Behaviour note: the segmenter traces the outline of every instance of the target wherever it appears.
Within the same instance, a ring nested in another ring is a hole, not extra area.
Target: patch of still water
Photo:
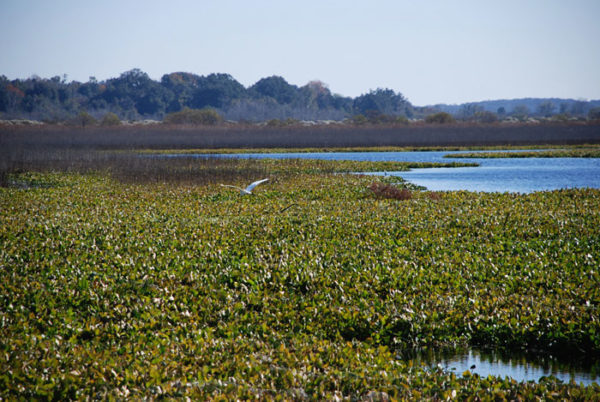
[[[548,354],[527,355],[515,353],[509,354],[491,350],[471,349],[462,350],[439,352],[429,350],[408,353],[403,356],[399,354],[398,358],[405,359],[410,359],[416,362],[432,368],[441,368],[446,371],[454,372],[459,376],[468,371],[472,374],[477,374],[482,377],[495,376],[502,378],[508,377],[518,381],[538,381],[543,377],[553,376],[564,382],[573,381],[578,384],[589,385],[593,383],[600,384],[600,361],[589,361],[581,357],[575,358],[570,361],[561,360]]]

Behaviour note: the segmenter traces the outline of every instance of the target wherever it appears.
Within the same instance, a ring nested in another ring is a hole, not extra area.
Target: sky
[[[373,0],[369,1],[289,0],[144,0],[0,0],[0,74],[12,79],[29,77],[35,74],[43,78],[66,75],[67,80],[88,81],[91,75],[101,81],[137,67],[158,81],[163,74],[180,71],[198,74],[229,73],[247,88],[263,77],[279,75],[298,87],[312,80],[322,80],[333,93],[354,97],[378,88],[389,88],[401,93],[416,106],[442,103],[455,104],[485,100],[542,97],[600,100],[600,0]]]

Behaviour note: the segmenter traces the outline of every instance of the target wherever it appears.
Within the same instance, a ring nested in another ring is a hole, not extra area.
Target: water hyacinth
[[[511,399],[597,399],[599,385],[581,386],[548,377],[536,383],[519,383],[511,379],[435,371],[396,357],[405,349],[469,344],[600,356],[599,289],[600,191],[589,189],[518,194],[413,191],[409,200],[378,197],[369,188],[375,178],[334,173],[342,170],[353,171],[357,165],[318,161],[269,160],[245,162],[221,178],[229,184],[240,185],[263,176],[270,180],[255,189],[253,196],[243,197],[212,182],[120,179],[117,173],[30,173],[11,176],[10,183],[29,183],[0,189],[0,398],[156,398],[160,397],[298,399],[368,398]],[[260,177],[250,178],[242,172],[249,162]]]

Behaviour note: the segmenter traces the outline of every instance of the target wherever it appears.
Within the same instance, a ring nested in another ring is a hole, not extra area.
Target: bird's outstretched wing
[[[231,185],[221,184],[220,185],[220,186],[227,187],[229,187],[234,188],[238,190],[243,191],[243,189],[239,187]]]
[[[250,192],[258,185],[266,181],[268,181],[268,178],[264,178],[266,179],[259,180],[252,183],[245,189],[246,191]]]

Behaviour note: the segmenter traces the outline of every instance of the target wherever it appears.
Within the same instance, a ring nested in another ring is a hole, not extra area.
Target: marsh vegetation
[[[462,153],[456,153],[445,156],[448,158],[600,158],[600,148],[597,146],[580,146],[566,149],[558,149],[538,150],[528,151],[506,152],[478,152],[472,153],[468,152]]]
[[[331,399],[392,396],[397,398],[520,399],[549,398],[594,399],[600,391],[596,383],[586,387],[548,377],[536,383],[519,383],[510,379],[432,370],[400,357],[405,350],[478,345],[509,350],[536,350],[557,355],[600,357],[599,289],[600,191],[591,189],[514,194],[401,190],[405,185],[397,178],[337,174],[344,171],[391,170],[389,163],[294,160],[185,159],[132,158],[130,154],[67,150],[52,159],[41,150],[21,154],[22,167],[5,172],[6,187],[0,189],[0,396],[7,398],[130,398],[147,397]],[[217,183],[241,185],[262,177],[270,178],[247,198],[221,187]]]

